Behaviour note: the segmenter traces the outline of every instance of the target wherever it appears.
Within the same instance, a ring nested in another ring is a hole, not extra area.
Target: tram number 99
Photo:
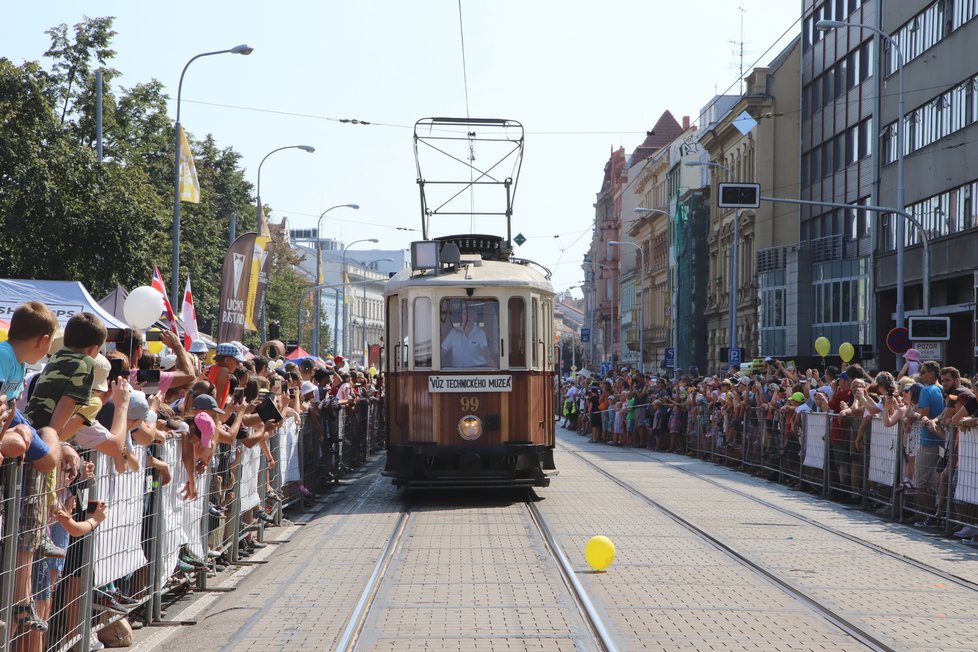
[[[460,406],[463,413],[473,413],[478,411],[479,407],[479,399],[476,397],[463,396],[460,400]]]

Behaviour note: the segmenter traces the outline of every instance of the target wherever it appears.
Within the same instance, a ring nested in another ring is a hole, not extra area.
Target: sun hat
[[[218,344],[216,352],[216,356],[232,357],[233,358],[240,362],[246,361],[246,358],[239,347],[235,343],[226,342]]]
[[[212,417],[204,411],[194,417],[194,421],[201,433],[201,443],[206,448],[210,448],[213,436],[216,429],[216,425]]]
[[[198,339],[192,341],[189,350],[190,353],[207,353],[208,349],[207,343],[203,340]]]
[[[313,383],[309,381],[303,381],[300,385],[300,394],[303,396],[310,394],[316,393],[318,391],[318,387]]]
[[[915,362],[920,360],[920,355],[919,351],[914,348],[909,348],[904,354],[904,358],[908,361],[915,361]]]

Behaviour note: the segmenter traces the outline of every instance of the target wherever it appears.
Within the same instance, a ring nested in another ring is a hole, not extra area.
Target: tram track
[[[768,508],[781,514],[802,522],[888,557],[904,563],[915,568],[932,574],[971,591],[978,593],[978,582],[950,573],[918,559],[913,558],[803,515],[738,489],[730,487],[707,476],[670,464],[666,461],[638,450],[632,450],[633,454],[656,462],[662,465]]]
[[[652,507],[681,527],[713,546],[741,565],[760,576],[823,618],[844,633],[867,648],[881,652],[895,652],[896,648],[891,647],[791,582],[771,571],[655,499],[633,485],[617,477],[588,458],[579,451],[564,445],[558,445],[565,451],[590,467],[636,498]]]
[[[564,552],[542,512],[534,503],[534,496],[521,503],[514,502],[512,508],[523,507],[528,524],[528,530],[537,534],[555,563],[560,583],[577,609],[578,614],[591,639],[584,649],[606,652],[618,652],[622,649],[616,642],[602,616],[577,576],[577,572]],[[392,528],[391,533],[333,649],[339,652],[351,652],[361,648],[362,636],[375,608],[385,579],[392,574],[388,572],[406,543],[405,536],[411,537],[409,525],[413,515],[418,516],[425,512],[412,505],[407,505]],[[559,581],[554,577],[555,587]]]

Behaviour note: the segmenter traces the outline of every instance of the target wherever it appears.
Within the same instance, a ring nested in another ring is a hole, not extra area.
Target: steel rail
[[[381,582],[394,556],[395,551],[405,530],[411,512],[407,508],[399,517],[392,534],[383,550],[381,555],[356,604],[344,630],[334,650],[345,652],[352,652],[355,648],[367,616],[375,598]]]
[[[580,613],[589,627],[601,650],[608,652],[618,652],[619,648],[611,635],[600,614],[590,599],[585,589],[577,577],[574,569],[569,560],[562,550],[540,511],[533,502],[527,501],[526,504],[530,517],[543,537],[547,547],[557,562],[562,579],[572,595]]]

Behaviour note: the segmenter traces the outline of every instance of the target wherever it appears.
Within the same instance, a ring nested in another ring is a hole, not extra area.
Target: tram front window
[[[493,299],[477,299],[443,299],[441,303],[441,367],[446,368],[498,368],[498,302]]]

